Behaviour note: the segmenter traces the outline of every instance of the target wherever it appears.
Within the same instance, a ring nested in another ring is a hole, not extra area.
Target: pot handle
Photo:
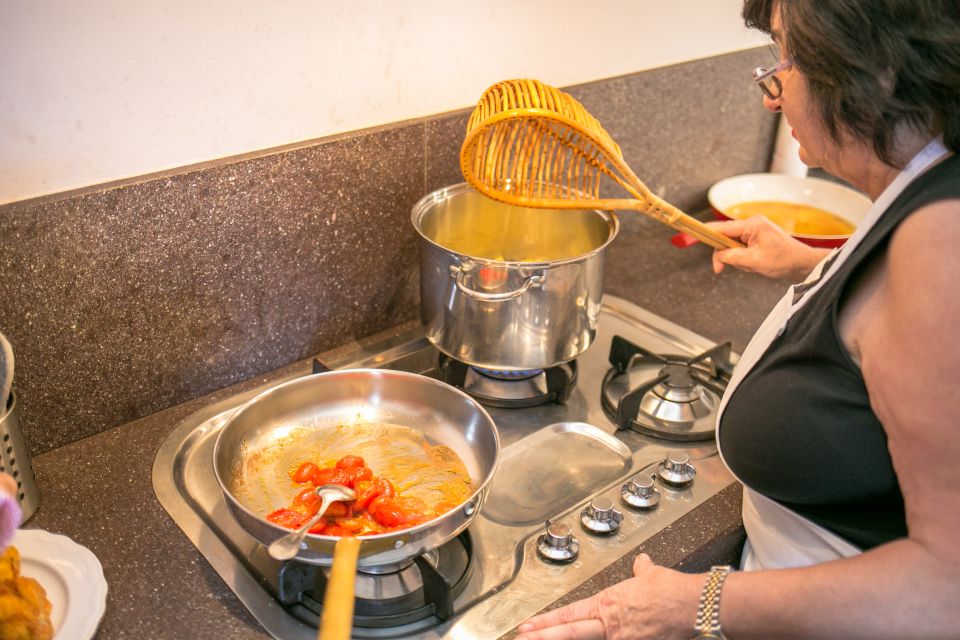
[[[545,275],[532,275],[526,278],[522,286],[516,290],[500,293],[485,293],[474,290],[468,287],[464,282],[466,272],[460,265],[451,265],[450,270],[451,276],[455,278],[456,286],[459,291],[464,294],[475,299],[488,302],[499,302],[521,297],[529,288],[538,288],[542,286],[545,279]]]

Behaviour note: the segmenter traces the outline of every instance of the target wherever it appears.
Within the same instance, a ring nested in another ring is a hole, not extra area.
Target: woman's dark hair
[[[960,2],[956,0],[745,0],[742,14],[746,25],[770,33],[773,11],[778,11],[782,30],[780,46],[807,79],[812,98],[831,137],[838,143],[843,130],[871,143],[879,158],[889,165],[900,167],[909,159],[896,157],[896,132],[902,125],[931,136],[942,133],[946,148],[960,153]]]

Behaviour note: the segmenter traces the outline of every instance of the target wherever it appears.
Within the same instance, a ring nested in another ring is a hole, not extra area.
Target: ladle
[[[324,484],[315,490],[321,501],[320,508],[314,516],[298,530],[284,536],[272,542],[268,548],[269,555],[278,560],[288,560],[296,556],[307,533],[324,515],[331,503],[337,501],[347,501],[357,499],[354,491],[346,486],[335,484]]]

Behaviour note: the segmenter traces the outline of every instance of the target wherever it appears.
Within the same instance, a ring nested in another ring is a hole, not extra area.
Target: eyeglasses
[[[782,84],[776,74],[786,70],[793,66],[793,62],[790,59],[782,61],[774,67],[770,69],[759,67],[753,70],[753,77],[765,95],[774,101],[782,95]]]

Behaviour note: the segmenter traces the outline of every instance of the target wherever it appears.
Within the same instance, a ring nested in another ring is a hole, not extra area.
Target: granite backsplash
[[[14,345],[17,366],[15,384],[30,454],[39,454],[289,363],[418,317],[418,241],[409,219],[412,205],[430,190],[461,181],[457,155],[470,109],[326,138],[2,206],[0,212],[0,328]],[[622,147],[625,158],[650,187],[682,209],[702,211],[709,185],[726,176],[766,170],[777,120],[765,111],[748,71],[767,60],[766,48],[758,48],[566,88],[592,112]],[[730,339],[739,350],[783,287],[742,273],[711,274],[708,248],[673,249],[669,229],[633,214],[622,214],[623,231],[607,254],[606,289],[716,340]]]

